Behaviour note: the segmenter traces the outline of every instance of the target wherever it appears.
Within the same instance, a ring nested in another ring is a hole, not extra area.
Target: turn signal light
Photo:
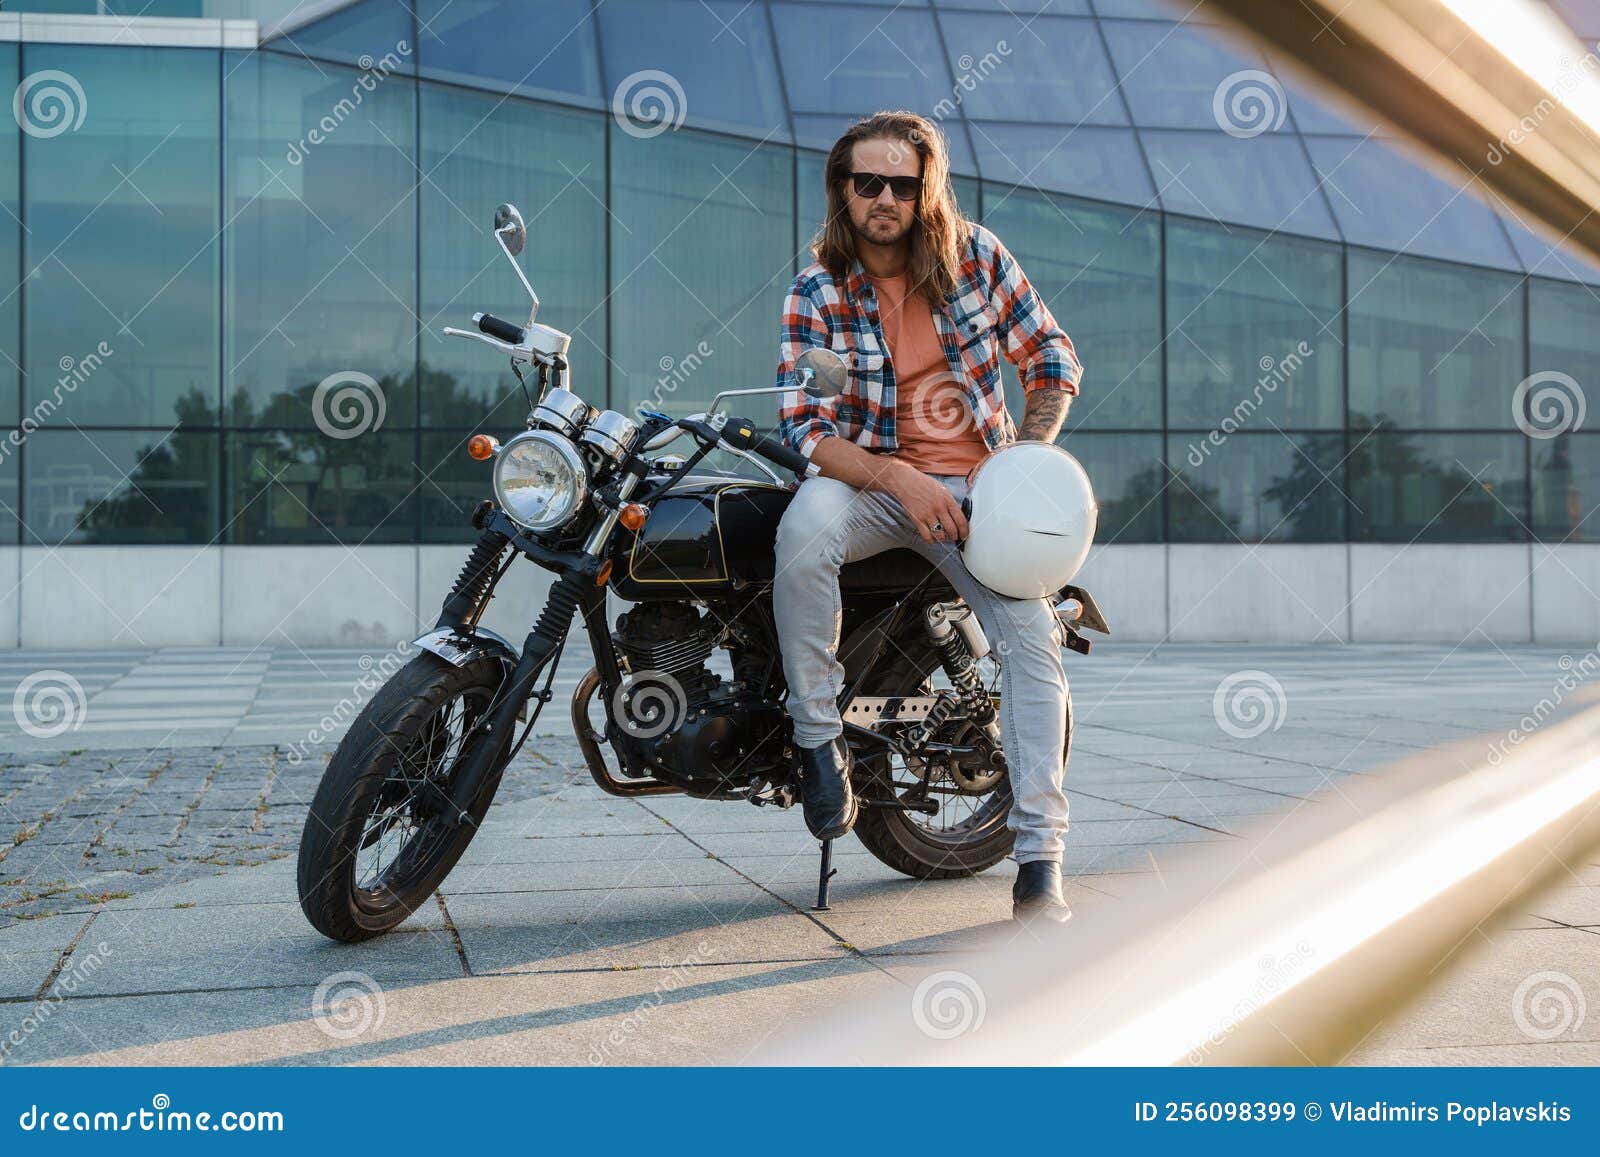
[[[468,440],[467,447],[468,453],[471,458],[478,461],[484,461],[493,457],[500,447],[497,440],[488,434],[476,434]]]
[[[597,586],[604,587],[608,582],[613,570],[613,560],[607,559],[602,564],[596,575],[595,581]]]
[[[649,514],[649,508],[643,504],[632,503],[622,506],[619,512],[619,521],[621,525],[630,531],[636,532],[644,526]]]

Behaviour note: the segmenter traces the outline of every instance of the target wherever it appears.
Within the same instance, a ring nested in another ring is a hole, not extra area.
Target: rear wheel
[[[470,811],[474,822],[452,825],[444,822],[445,796],[475,724],[488,707],[502,679],[500,664],[485,657],[460,668],[426,652],[395,673],[358,715],[332,758],[311,805],[299,851],[297,878],[301,906],[312,926],[332,940],[359,942],[395,928],[426,900],[466,850],[498,784],[498,775],[492,776]]]
[[[1005,775],[985,791],[971,791],[972,777],[942,763],[909,763],[895,754],[858,758],[853,779],[856,792],[882,798],[889,793],[902,800],[915,796],[919,780],[928,780],[928,797],[940,804],[937,816],[886,808],[862,808],[853,830],[868,850],[888,866],[907,875],[928,880],[976,875],[1005,859],[1012,851],[1015,835],[1006,825],[1013,799],[1010,783]],[[861,695],[920,696],[935,694],[935,677],[943,674],[933,650],[919,647],[862,685]],[[973,726],[964,718],[955,718],[934,734],[936,740],[958,744],[971,741]],[[1070,751],[1073,715],[1068,697],[1063,763]]]

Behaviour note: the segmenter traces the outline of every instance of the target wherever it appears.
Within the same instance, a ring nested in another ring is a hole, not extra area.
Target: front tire
[[[297,881],[301,908],[314,928],[331,939],[352,944],[392,930],[425,902],[464,853],[498,786],[499,775],[492,776],[470,810],[472,822],[452,826],[443,821],[435,788],[447,789],[472,727],[488,707],[503,678],[498,662],[484,657],[459,668],[430,653],[423,653],[395,673],[358,715],[335,752],[313,798],[299,850]]]
[[[947,801],[963,797],[979,801],[970,814],[945,830],[937,830],[920,815],[902,810],[862,807],[854,830],[863,845],[884,864],[906,875],[921,879],[943,879],[973,876],[1004,860],[1013,850],[1015,835],[1006,824],[1012,804],[1012,790],[1006,777],[985,796],[941,797]],[[861,695],[916,696],[930,693],[930,678],[940,667],[932,648],[920,647],[903,654],[899,660],[864,683]],[[858,795],[870,791],[876,799],[893,792],[894,778],[906,779],[906,772],[892,756],[858,757],[852,783]],[[1070,753],[1073,724],[1072,707],[1069,693],[1063,749],[1064,765]]]

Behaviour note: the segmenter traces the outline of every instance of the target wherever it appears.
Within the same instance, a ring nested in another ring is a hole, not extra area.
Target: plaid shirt
[[[808,458],[821,438],[836,434],[872,450],[896,450],[896,389],[894,373],[880,325],[877,297],[858,260],[847,278],[843,297],[831,275],[817,262],[799,272],[784,305],[777,384],[786,390],[780,395],[779,430],[786,441]],[[991,451],[1016,439],[1018,432],[1005,407],[999,364],[1000,349],[1018,369],[1024,390],[1059,389],[1075,395],[1083,372],[1073,345],[995,234],[974,223],[969,250],[959,269],[956,288],[932,315],[954,379],[964,386],[968,404]],[[806,348],[826,346],[845,356],[850,376],[846,391],[832,399],[813,399],[794,386],[795,361]]]

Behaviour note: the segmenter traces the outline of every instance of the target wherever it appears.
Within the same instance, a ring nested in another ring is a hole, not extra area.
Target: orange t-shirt
[[[896,383],[895,417],[898,447],[895,456],[927,474],[965,475],[989,453],[961,382],[950,371],[927,300],[922,295],[910,292],[909,273],[891,278],[870,278],[879,302],[880,323],[893,366]]]

